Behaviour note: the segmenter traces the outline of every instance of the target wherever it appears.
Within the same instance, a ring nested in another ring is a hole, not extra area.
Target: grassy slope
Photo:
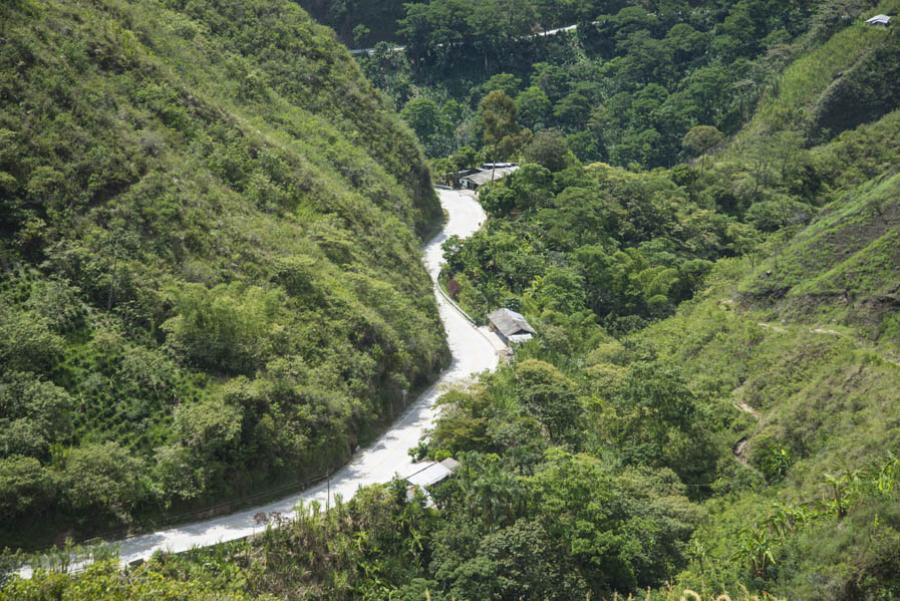
[[[888,29],[866,26],[861,18],[836,33],[823,43],[817,43],[812,39],[803,39],[787,53],[799,52],[778,80],[763,97],[750,123],[743,128],[732,146],[732,150],[741,150],[743,141],[756,142],[760,136],[785,130],[796,130],[813,139],[822,140],[877,118],[896,103],[896,90],[873,87],[871,78],[893,81],[897,66],[893,58],[897,53],[897,37]],[[883,0],[878,7],[863,14],[870,16],[880,13],[894,14],[898,9],[897,0]],[[833,121],[837,117],[830,114],[842,100],[850,103],[844,109],[843,120]],[[852,92],[855,96],[851,101],[847,97]]]
[[[900,267],[900,178],[897,155],[900,115],[895,111],[808,151],[798,147],[790,152],[805,158],[824,182],[816,198],[824,206],[810,225],[781,231],[753,256],[719,262],[706,290],[680,308],[677,315],[655,325],[637,337],[665,359],[683,367],[695,392],[710,400],[722,428],[720,495],[708,503],[709,517],[695,536],[695,562],[685,576],[692,583],[728,587],[748,574],[735,569],[734,559],[748,540],[771,553],[774,564],[754,576],[764,588],[799,598],[867,598],[867,578],[877,576],[887,583],[900,565],[900,516],[891,504],[869,500],[853,506],[844,519],[821,517],[780,529],[769,524],[786,507],[810,507],[834,494],[827,475],[853,479],[856,472],[882,464],[900,449],[900,423],[897,419],[897,392],[900,388],[900,329],[898,320]],[[773,115],[802,114],[821,100],[834,73],[850,69],[863,45],[891,42],[885,33],[853,26],[795,62],[782,76],[778,93],[764,100],[755,119],[723,156],[732,161],[746,146],[766,146],[768,133],[794,129],[803,132],[808,123],[774,119]]]
[[[805,298],[801,310],[779,313],[793,302],[788,296],[777,309],[742,303],[741,288],[756,282],[751,258],[720,263],[709,289],[673,316],[642,334],[665,360],[682,365],[693,389],[713,404],[722,429],[719,495],[708,503],[709,517],[695,535],[700,563],[691,566],[689,581],[727,587],[749,576],[733,562],[745,537],[760,530],[768,533],[767,521],[779,512],[778,504],[803,506],[828,499],[831,493],[826,474],[840,476],[886,462],[889,452],[900,450],[900,429],[896,407],[900,373],[900,348],[897,341],[896,310],[881,323],[882,337],[871,339],[871,314],[867,313],[864,330],[851,325],[859,314],[841,303],[832,306],[820,297],[814,306]],[[873,571],[878,560],[896,566],[898,546],[888,541],[897,535],[899,517],[889,504],[856,506],[842,524],[831,520],[800,527],[782,540],[773,535],[768,544],[777,564],[767,570],[767,589],[808,598],[835,598],[859,576]],[[897,283],[897,260],[878,272],[880,281]],[[812,282],[835,269],[825,260],[809,274]],[[791,244],[764,264],[780,262],[797,248]],[[862,259],[859,253],[837,264],[849,266]],[[867,259],[863,262],[871,269],[878,264]],[[856,206],[864,208],[867,198],[863,196]],[[898,175],[891,179],[896,196]],[[871,526],[879,514],[881,527]],[[873,541],[886,538],[883,548]],[[853,290],[863,296],[865,287]]]
[[[442,363],[446,353],[428,279],[419,261],[419,239],[435,229],[441,212],[414,136],[389,112],[332,35],[289,2],[21,2],[0,7],[3,44],[0,48],[0,185],[0,250],[4,376],[52,382],[67,393],[73,428],[45,436],[31,453],[52,477],[51,492],[20,514],[4,499],[5,523],[15,528],[66,512],[94,513],[73,501],[63,448],[112,440],[127,449],[142,477],[156,483],[97,511],[102,517],[197,497],[254,489],[278,474],[316,475],[398,407],[404,388],[421,385]],[[177,408],[216,399],[249,385],[259,406],[240,417],[226,449],[215,450],[172,424]],[[190,453],[206,477],[179,493],[168,488],[156,453],[164,447]],[[270,436],[259,430],[267,423],[280,425]]]
[[[823,465],[838,457],[856,464],[900,443],[896,424],[881,419],[889,413],[897,380],[900,353],[895,310],[885,310],[882,304],[900,277],[896,217],[881,218],[869,207],[882,194],[891,192],[895,200],[900,189],[900,175],[895,175],[868,194],[860,194],[851,202],[836,201],[816,220],[762,262],[752,258],[728,260],[720,263],[708,289],[680,309],[679,314],[651,327],[642,337],[651,341],[664,358],[683,365],[698,390],[720,401],[723,409],[733,406],[736,439],[743,434],[750,436],[750,458],[775,439],[798,457],[814,457]],[[786,294],[779,284],[776,299],[762,294],[791,273],[803,273]],[[820,293],[821,282],[828,282],[842,274],[840,294]],[[748,406],[762,413],[759,423],[747,417],[739,418],[738,405]],[[826,244],[818,238],[845,240],[846,244]],[[855,421],[845,421],[847,413],[856,413]]]

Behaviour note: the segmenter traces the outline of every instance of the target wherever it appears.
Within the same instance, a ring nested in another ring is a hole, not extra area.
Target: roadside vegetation
[[[319,477],[387,423],[442,366],[448,357],[427,276],[419,261],[420,241],[438,226],[440,210],[415,138],[379,100],[343,48],[288,1],[226,4],[218,2],[36,2],[21,0],[0,6],[0,425],[0,546],[47,545],[61,532],[77,537],[161,520],[285,484]]]
[[[900,299],[900,99],[896,87],[900,53],[896,30],[864,27],[861,18],[900,9],[896,1],[837,0],[816,2],[521,2],[491,1],[435,0],[407,5],[399,27],[412,57],[384,46],[359,61],[418,134],[440,174],[492,158],[517,160],[521,170],[479,193],[490,220],[475,237],[446,241],[445,287],[477,320],[501,305],[523,312],[539,333],[494,373],[442,397],[442,414],[416,452],[434,461],[453,456],[462,465],[452,478],[412,498],[404,481],[370,487],[330,509],[302,506],[293,521],[274,516],[273,526],[258,537],[176,556],[162,555],[124,572],[104,561],[75,576],[41,570],[32,581],[10,578],[0,599],[104,598],[243,599],[560,600],[600,599],[685,600],[888,601],[900,597]],[[572,19],[580,24],[577,36],[528,37]]]

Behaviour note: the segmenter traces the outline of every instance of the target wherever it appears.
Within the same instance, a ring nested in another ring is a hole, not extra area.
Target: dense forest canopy
[[[438,176],[496,158],[520,162],[517,173],[480,189],[479,198],[490,218],[475,237],[447,240],[442,285],[477,321],[499,306],[521,311],[538,332],[504,364],[467,388],[446,393],[437,425],[412,453],[425,460],[459,459],[456,475],[423,494],[400,481],[367,488],[329,510],[309,505],[255,538],[177,556],[164,555],[122,573],[113,562],[100,562],[78,576],[40,571],[34,580],[10,579],[0,599],[102,598],[480,600],[645,598],[651,601],[718,600],[886,601],[900,597],[900,100],[900,40],[894,27],[867,27],[866,17],[900,12],[898,0],[740,1],[436,0],[384,6],[381,15],[368,2],[317,2],[315,10],[341,20],[340,33],[400,41],[404,51],[383,43],[358,59],[362,69],[419,137]],[[216,407],[218,416],[258,402],[261,389],[273,405],[292,392],[293,364],[273,358],[255,378],[237,376]],[[158,344],[178,362],[192,342],[181,305],[174,304]],[[4,460],[8,482],[53,481],[60,468],[25,455]],[[75,397],[49,372],[32,394],[33,377],[9,384],[63,408]],[[173,432],[223,432],[203,409],[175,411]],[[424,214],[430,209],[425,193],[397,173],[399,162],[382,165]],[[264,315],[279,300],[240,290],[245,314]],[[348,238],[331,239],[322,252],[347,251]],[[39,341],[61,335],[49,326],[27,334]],[[570,23],[578,30],[548,37],[535,34]],[[216,294],[216,287],[186,287],[182,294]],[[37,312],[20,291],[15,310]],[[403,331],[423,337],[426,318]],[[385,234],[367,222],[352,232]],[[417,211],[400,218],[413,225]]]
[[[419,264],[419,239],[435,229],[441,213],[416,138],[382,103],[342,46],[290,2],[35,2],[23,0],[0,6],[0,476],[0,545],[39,544],[56,529],[82,534],[161,516],[291,481],[319,477],[400,410],[408,392],[426,384],[447,358],[427,275]]]
[[[555,130],[564,135],[572,152],[582,161],[604,161],[618,166],[665,167],[693,158],[737,132],[751,116],[758,98],[802,49],[821,42],[857,19],[873,3],[751,0],[736,2],[691,2],[676,0],[640,2],[581,2],[438,0],[408,4],[396,31],[407,49],[401,53],[386,45],[377,46],[373,54],[361,60],[368,76],[392,97],[435,159],[457,152],[451,164],[438,164],[442,173],[471,159],[471,148],[483,159],[503,159],[517,154],[540,131]],[[852,52],[863,52],[853,66],[858,81],[834,88],[826,102],[815,108],[815,130],[820,142],[886,111],[899,95],[896,61],[889,60],[892,48],[860,47]],[[510,111],[515,110],[505,129],[491,133],[485,125],[497,111]],[[578,29],[544,37],[540,33],[564,25],[576,25]]]
[[[340,39],[351,48],[373,47],[378,42],[397,40],[397,22],[405,15],[405,0],[383,0],[376,2],[365,0],[301,0],[297,2],[316,19],[333,28]]]

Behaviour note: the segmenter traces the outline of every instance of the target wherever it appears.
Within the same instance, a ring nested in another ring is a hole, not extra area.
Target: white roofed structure
[[[512,344],[524,342],[531,339],[536,333],[534,329],[521,314],[506,308],[502,308],[493,312],[488,315],[488,321],[490,326],[505,343]]]
[[[428,465],[416,472],[406,477],[405,479],[409,485],[407,488],[407,501],[410,501],[414,498],[416,489],[422,489],[426,498],[426,504],[433,507],[434,503],[428,489],[431,487],[445,480],[451,476],[459,466],[459,462],[454,459],[448,458],[440,462],[435,462]]]
[[[886,27],[890,25],[892,17],[884,14],[880,14],[867,20],[866,19],[866,24],[872,26],[881,26]]]
[[[406,478],[410,485],[427,488],[444,480],[451,476],[458,467],[459,463],[451,457],[440,462],[433,463],[414,473]]]
[[[501,164],[488,164],[482,165],[482,168],[471,174],[460,178],[460,186],[467,189],[474,190],[486,184],[503,178],[513,173],[519,169],[517,165],[510,163],[503,163]]]

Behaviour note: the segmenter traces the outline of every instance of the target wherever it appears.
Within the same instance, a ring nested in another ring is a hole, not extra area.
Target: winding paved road
[[[434,403],[447,388],[471,380],[473,375],[496,367],[503,344],[491,331],[474,325],[440,293],[435,284],[435,293],[452,355],[452,363],[433,386],[426,390],[406,412],[373,445],[358,452],[349,463],[333,475],[330,482],[331,496],[340,495],[346,500],[353,496],[359,487],[389,481],[396,475],[406,477],[423,468],[411,461],[408,451],[433,424],[436,414]],[[127,563],[148,558],[156,551],[180,552],[247,537],[264,528],[255,519],[256,514],[276,512],[290,516],[299,501],[309,502],[315,500],[325,504],[328,486],[323,483],[275,502],[221,517],[194,522],[118,541],[121,561]],[[450,235],[468,237],[480,228],[485,218],[485,213],[473,195],[457,191],[439,190],[441,203],[448,216],[444,229],[424,247],[423,262],[435,283],[443,261],[441,245]],[[19,571],[22,576],[30,577],[30,567]],[[75,570],[84,566],[75,564]]]

